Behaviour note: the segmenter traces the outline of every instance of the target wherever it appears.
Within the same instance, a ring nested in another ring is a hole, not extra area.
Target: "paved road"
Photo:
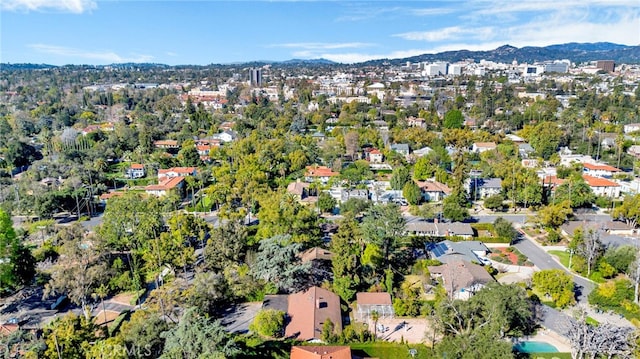
[[[574,278],[576,293],[576,298],[579,303],[587,303],[588,294],[596,287],[592,282],[585,279],[572,273],[568,272],[566,268],[556,261],[546,252],[526,236],[521,235],[518,241],[514,246],[541,270],[554,269],[560,269],[571,274]]]

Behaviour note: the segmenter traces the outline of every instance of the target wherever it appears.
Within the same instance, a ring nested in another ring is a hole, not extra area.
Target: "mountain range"
[[[481,51],[458,50],[442,52],[434,54],[425,54],[404,58],[371,60],[354,65],[370,66],[386,64],[401,65],[407,62],[429,62],[440,61],[455,62],[471,59],[478,61],[483,59],[496,62],[509,63],[515,60],[521,63],[531,63],[543,61],[568,59],[573,62],[578,63],[600,60],[613,60],[617,63],[623,63],[636,64],[640,63],[640,45],[632,46],[618,44],[607,42],[599,42],[595,43],[570,43],[538,47],[530,46],[519,48],[508,45],[504,45],[493,50]],[[258,66],[269,64],[284,66],[322,66],[341,65],[326,59],[292,59],[285,61],[254,61],[232,65]],[[58,66],[42,64],[5,64],[0,64],[0,70],[33,69],[53,68]],[[137,63],[107,65],[114,67],[133,67],[143,68],[161,67],[166,68],[173,67],[163,64]],[[175,66],[184,67],[189,65]]]
[[[542,61],[567,59],[573,62],[578,63],[600,60],[613,60],[617,63],[640,63],[640,46],[630,46],[604,42],[596,43],[571,43],[538,47],[527,47],[517,48],[509,45],[505,45],[489,51],[474,51],[464,50],[450,51],[433,54],[426,54],[400,59],[388,59],[368,61],[363,64],[373,65],[386,62],[398,65],[408,62],[425,62],[442,61],[453,62],[471,59],[478,61],[483,59],[496,62],[509,63],[515,60],[521,63],[532,63]]]

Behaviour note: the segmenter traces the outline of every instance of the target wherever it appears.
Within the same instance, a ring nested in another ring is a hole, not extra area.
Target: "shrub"
[[[556,243],[560,242],[561,238],[562,238],[558,232],[554,229],[551,228],[546,231],[548,232],[547,241],[551,243]]]
[[[249,327],[250,330],[266,337],[281,337],[283,334],[285,313],[282,311],[271,309],[265,309],[258,312],[258,313]]]

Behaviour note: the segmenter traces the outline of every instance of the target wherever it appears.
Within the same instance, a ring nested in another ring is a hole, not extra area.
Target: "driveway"
[[[223,315],[222,324],[228,332],[245,334],[249,332],[249,326],[262,307],[262,302],[249,302],[235,305],[226,309]]]

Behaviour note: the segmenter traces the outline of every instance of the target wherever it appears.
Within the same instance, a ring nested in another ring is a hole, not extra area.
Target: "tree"
[[[318,207],[320,211],[324,213],[333,211],[333,210],[337,204],[337,202],[333,196],[326,192],[321,192],[319,196],[318,197]]]
[[[376,246],[380,249],[383,261],[391,268],[392,264],[397,257],[399,248],[405,231],[405,221],[400,212],[399,207],[393,204],[387,204],[385,205],[377,205],[371,208],[368,214],[363,218],[361,226],[362,232],[364,237],[367,242]]]
[[[194,140],[186,140],[182,145],[181,149],[178,153],[177,157],[183,167],[197,167],[202,165],[202,161],[195,146]]]
[[[539,216],[538,217],[539,222],[544,226],[553,228],[557,228],[563,224],[573,212],[570,206],[570,201],[566,200],[566,201],[559,203],[555,204],[551,204],[545,207],[538,212]]]
[[[145,310],[137,310],[131,314],[130,320],[123,323],[118,335],[122,340],[133,358],[140,359],[151,357],[159,357],[163,351],[165,341],[161,334],[169,329],[167,321],[162,319],[159,314]]]
[[[532,305],[523,289],[515,285],[502,285],[494,283],[482,289],[467,301],[453,300],[442,300],[436,308],[435,323],[443,335],[443,339],[435,348],[439,355],[458,358],[490,357],[495,358],[512,358],[511,343],[502,339],[508,336],[518,336],[531,333],[535,326]]]
[[[403,166],[399,166],[394,169],[391,176],[390,181],[390,185],[393,190],[402,190],[405,184],[410,181],[410,174],[407,168]]]
[[[201,314],[208,316],[212,316],[219,313],[220,309],[229,302],[230,298],[229,287],[225,277],[222,273],[209,272],[204,272],[196,273],[193,281],[193,285],[189,287],[183,295],[187,300],[190,305],[198,309]]]
[[[314,211],[298,202],[293,196],[285,193],[270,193],[259,199],[260,209],[257,215],[260,219],[257,230],[256,237],[262,239],[279,235],[290,234],[293,241],[310,245],[317,243],[320,237],[320,230],[317,224],[318,217]]]
[[[423,156],[419,158],[415,162],[413,169],[413,178],[420,181],[425,180],[434,176],[437,167],[432,164],[427,156]]]
[[[13,228],[11,218],[4,210],[0,209],[0,258],[4,259],[0,263],[0,294],[6,294],[17,286],[29,283],[35,275],[35,260],[29,249],[24,246]]]
[[[361,280],[360,275],[360,258],[364,249],[364,244],[361,231],[353,214],[348,214],[338,224],[338,231],[332,238],[330,245],[330,249],[333,254],[332,262],[332,270],[334,278],[333,285],[334,290],[346,303],[352,299]]]
[[[260,243],[258,252],[255,257],[251,270],[254,276],[276,286],[280,291],[289,292],[295,292],[304,289],[308,284],[308,279],[310,267],[310,263],[301,263],[300,258],[298,256],[302,248],[302,244],[293,242],[291,236],[287,235],[278,235],[270,238],[264,239]]]
[[[48,359],[57,359],[62,358],[77,359],[81,359],[85,358],[85,354],[89,349],[91,345],[90,343],[96,340],[95,334],[98,329],[91,319],[87,316],[79,316],[73,313],[70,313],[61,318],[57,318],[45,327],[43,331],[43,335],[47,347],[44,353],[44,357]]]
[[[597,261],[602,255],[604,251],[604,247],[600,239],[599,232],[590,228],[585,233],[580,228],[574,232],[574,236],[569,246],[572,249],[576,251],[576,254],[582,257],[586,260],[587,268],[587,276],[591,276],[591,272]]]
[[[262,309],[257,314],[249,327],[250,330],[257,333],[262,336],[270,338],[278,338],[284,336],[284,326],[285,312],[273,309]]]
[[[445,113],[443,127],[449,129],[458,129],[462,128],[464,120],[463,113],[459,110],[450,110]]]
[[[558,308],[564,308],[574,303],[575,301],[573,290],[574,288],[574,283],[571,275],[560,269],[554,269],[550,270],[545,270],[534,273],[532,281],[533,285],[536,290],[544,295],[549,295]]]
[[[504,204],[504,197],[500,194],[495,194],[497,195],[492,195],[485,198],[484,201],[484,207],[491,210],[497,210],[503,208]]]
[[[346,201],[340,204],[340,213],[346,216],[349,213],[355,216],[367,210],[371,207],[371,202],[367,200],[359,198],[350,198]]]
[[[640,194],[633,196],[625,196],[622,204],[615,207],[612,213],[612,217],[625,221],[629,225],[633,227],[637,227],[640,219]]]
[[[587,314],[582,311],[577,313],[575,320],[571,321],[569,329],[567,333],[572,349],[572,358],[577,359],[603,357],[612,358],[633,358],[637,344],[638,335],[633,328],[625,327],[620,327],[607,323],[600,324],[596,326],[587,323]]]
[[[493,224],[497,235],[502,238],[509,238],[511,243],[517,238],[518,234],[517,230],[513,227],[512,223],[501,217],[497,217]]]
[[[448,196],[443,200],[443,216],[448,219],[452,221],[462,221],[468,218],[469,216],[468,210],[461,203],[460,197],[462,196],[461,192],[457,192],[457,196],[455,192]]]
[[[162,334],[166,341],[163,353],[159,358],[164,359],[203,358],[230,358],[240,354],[240,349],[233,338],[226,331],[219,321],[211,321],[205,317],[199,316],[193,307],[185,311],[178,325],[172,329]]]
[[[547,121],[543,121],[531,129],[529,138],[529,142],[539,155],[545,159],[549,159],[552,154],[555,153],[562,139],[563,133],[556,123]]]
[[[421,201],[422,197],[422,193],[420,188],[414,181],[409,181],[404,185],[403,190],[403,196],[407,201],[411,205],[418,205]]]
[[[204,249],[204,254],[207,266],[214,269],[221,270],[231,265],[243,263],[247,245],[248,233],[247,228],[241,220],[230,220],[223,223],[212,231],[209,239]]]
[[[555,192],[555,203],[559,203],[567,200],[570,201],[571,208],[586,207],[590,206],[595,201],[596,197],[590,187],[580,175],[572,175],[571,177],[557,188]]]
[[[61,255],[53,269],[49,283],[45,287],[45,296],[66,294],[71,302],[80,306],[89,320],[90,310],[88,301],[97,288],[108,279],[108,268],[104,260],[100,245],[96,237],[85,237],[83,228],[79,223],[64,229],[60,237],[64,238],[60,250]]]

